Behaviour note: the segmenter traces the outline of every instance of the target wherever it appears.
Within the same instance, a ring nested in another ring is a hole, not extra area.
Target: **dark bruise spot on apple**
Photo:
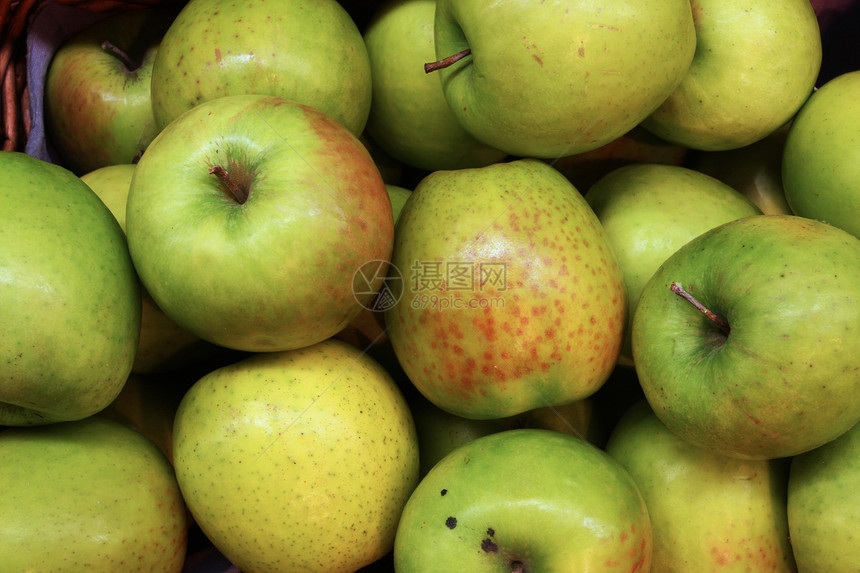
[[[487,531],[487,535],[490,537],[494,537],[495,533],[495,530],[492,528],[488,528]]]
[[[495,553],[499,551],[499,546],[491,539],[487,538],[482,540],[481,547],[482,550],[487,553]]]
[[[454,529],[457,525],[457,519],[454,517],[448,517],[445,522],[445,525],[450,529]]]
[[[446,489],[442,489],[440,493],[442,495],[440,496],[445,496],[447,494],[448,490]]]

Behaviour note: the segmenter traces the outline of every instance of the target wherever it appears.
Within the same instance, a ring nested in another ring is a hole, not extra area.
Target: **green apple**
[[[386,188],[392,207],[393,220],[396,225],[407,199],[411,196],[412,190],[399,185],[391,184],[386,184]]]
[[[31,425],[84,418],[106,407],[122,389],[133,364],[141,326],[141,304],[140,291],[124,233],[108,209],[80,178],[67,169],[19,152],[0,152],[0,170],[4,174],[0,189],[0,201],[8,207],[0,211],[0,313],[4,325],[0,332],[0,425]]]
[[[477,168],[433,172],[418,184],[403,209],[397,227],[392,262],[404,279],[392,285],[397,302],[385,312],[389,338],[407,377],[430,401],[452,414],[477,419],[506,417],[544,406],[558,406],[584,398],[595,392],[612,372],[619,352],[627,307],[622,273],[602,226],[584,198],[561,173],[539,159],[524,159]]]
[[[695,149],[715,151],[741,147],[752,144],[777,130],[789,121],[812,93],[822,61],[821,37],[815,12],[809,0],[757,1],[725,0],[697,0],[692,3],[696,34],[696,55],[679,86],[641,125],[664,139]]]
[[[578,438],[552,430],[536,429],[515,429],[480,437],[463,445],[448,454],[422,479],[404,508],[394,543],[394,570],[415,573],[463,570],[471,573],[553,571],[629,572],[650,570],[652,547],[651,525],[645,502],[628,473],[603,451]]]
[[[426,475],[432,467],[453,450],[479,437],[512,429],[527,428],[538,428],[558,431],[585,439],[592,443],[601,442],[603,438],[603,429],[593,407],[591,400],[587,398],[557,407],[543,407],[505,418],[478,420],[466,418],[449,413],[436,406],[417,392],[406,393],[415,422],[418,438],[420,462],[420,476]]]
[[[835,439],[860,420],[858,356],[860,352],[860,240],[839,228],[798,216],[760,215],[729,222],[696,237],[669,257],[643,289],[633,320],[632,344],[636,370],[645,396],[659,418],[675,433],[694,444],[731,457],[761,459],[795,456]]]
[[[787,500],[788,520],[792,545],[799,570],[805,573],[848,573],[860,570],[860,546],[857,539],[857,524],[860,519],[860,495],[857,485],[860,480],[860,423],[830,443],[792,458]]]
[[[749,199],[765,214],[794,215],[785,197],[781,173],[783,152],[790,123],[789,123],[762,139],[749,145],[734,149],[718,151],[707,151],[695,150],[688,155],[685,166],[713,177],[734,188]]]
[[[0,433],[0,509],[0,560],[4,571],[71,573],[86,571],[95,573],[138,572],[181,572],[188,544],[186,509],[172,467],[161,451],[147,438],[119,423],[97,417],[89,418],[34,427],[7,429]]]
[[[585,197],[600,221],[622,269],[628,300],[628,319],[619,360],[628,366],[633,364],[630,327],[641,292],[648,280],[664,261],[679,248],[698,235],[725,222],[762,213],[753,203],[728,185],[702,173],[677,165],[649,163],[634,163],[611,171],[591,186]]]
[[[514,156],[548,158],[571,155],[599,147],[630,131],[662,103],[681,82],[697,47],[689,0],[614,0],[599,2],[564,0],[552,2],[487,2],[483,0],[438,0],[435,24],[436,56],[441,63],[460,56],[459,60],[438,70],[447,102],[463,127],[480,141]]]
[[[414,422],[405,399],[389,374],[376,361],[344,342],[329,340],[298,350],[258,354],[206,374],[191,387],[180,404],[174,427],[174,463],[181,490],[193,517],[216,548],[242,570],[260,573],[293,570],[324,573],[351,573],[391,552],[399,516],[418,479],[418,453]]]
[[[107,165],[132,162],[139,157],[157,132],[151,99],[150,82],[155,56],[162,38],[175,15],[170,12],[149,8],[116,13],[98,21],[74,35],[57,49],[47,69],[44,92],[44,114],[48,138],[65,166],[79,175]]]
[[[192,0],[185,4],[165,35],[152,72],[152,104],[157,123],[161,129],[185,111],[202,102],[229,95],[260,94],[279,96],[316,108],[340,123],[357,136],[363,132],[369,112],[372,92],[369,60],[362,36],[351,17],[336,0],[275,0],[263,3],[236,3],[231,0]]]
[[[373,91],[371,107],[366,129],[371,138],[394,157],[411,166],[430,171],[484,166],[501,160],[507,155],[480,142],[463,129],[447,104],[438,75],[424,73],[423,63],[435,60],[434,21],[437,0],[388,0],[379,6],[363,34],[370,60]]]
[[[275,96],[241,95],[212,99],[189,110],[159,134],[136,167],[128,198],[126,218],[129,248],[142,284],[166,315],[199,338],[230,349],[253,352],[283,350],[314,344],[337,333],[356,317],[382,283],[384,276],[376,277],[360,297],[352,292],[355,271],[368,261],[389,261],[393,240],[392,208],[383,180],[365,147],[342,125],[314,108]]]
[[[216,350],[213,346],[180,326],[163,312],[154,301],[145,288],[141,288],[142,311],[141,316],[141,331],[133,365],[132,372],[140,374],[147,374],[172,370],[201,360]],[[94,191],[110,210],[125,232],[126,207],[128,195],[135,168],[135,164],[115,164],[99,168],[82,175],[81,179]]]
[[[607,453],[629,472],[645,500],[651,521],[653,541],[652,571],[664,573],[681,573],[711,571],[743,573],[752,571],[795,572],[786,514],[788,465],[784,460],[742,460],[697,447],[675,435],[656,417],[646,402],[641,401],[626,412],[614,429],[606,446]]]
[[[860,112],[856,103],[860,94],[860,70],[845,73],[829,81],[812,95],[793,121],[788,133],[782,158],[782,175],[786,198],[794,213],[801,216],[825,221],[860,237],[860,149],[857,136],[860,125]]]
[[[611,171],[629,164],[646,163],[656,163],[674,165],[682,165],[689,152],[688,148],[664,141],[638,125],[627,133],[596,149],[568,156],[550,159],[549,163],[573,183],[576,188],[586,195],[593,184]]]

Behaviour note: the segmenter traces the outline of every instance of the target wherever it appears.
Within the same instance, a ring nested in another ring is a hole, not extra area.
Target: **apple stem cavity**
[[[121,61],[129,71],[135,71],[141,66],[130,58],[127,52],[126,52],[108,40],[103,40],[100,47],[105,51],[111,53]]]
[[[516,560],[518,561],[512,561],[511,564],[511,573],[525,573],[525,567],[523,563],[523,562]]]
[[[221,182],[228,193],[228,197],[232,199],[240,205],[245,203],[249,197],[250,191],[249,187],[242,184],[229,174],[230,173],[220,165],[215,165],[209,169],[209,173],[215,175]]]
[[[721,317],[717,315],[703,305],[688,292],[683,287],[679,282],[672,282],[670,288],[673,292],[686,300],[701,312],[709,319],[728,337],[730,330],[729,324]]]
[[[457,53],[437,61],[423,64],[425,73],[430,73],[448,67],[463,58],[471,54],[471,49],[467,48]]]

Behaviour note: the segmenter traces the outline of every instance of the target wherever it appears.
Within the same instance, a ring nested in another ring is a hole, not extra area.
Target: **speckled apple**
[[[584,198],[558,171],[538,159],[524,159],[475,169],[433,172],[418,184],[400,214],[392,260],[404,278],[399,302],[386,312],[389,337],[403,370],[420,392],[442,409],[467,418],[501,418],[544,406],[566,404],[593,394],[611,374],[620,350],[627,306],[622,273],[602,226]]]
[[[152,105],[158,127],[162,129],[183,112],[201,103],[221,96],[253,93],[279,96],[312,106],[333,118],[357,136],[362,133],[369,113],[372,92],[369,60],[362,36],[348,12],[336,0],[193,0],[186,4],[174,20],[164,37],[153,66],[152,77]]]
[[[394,545],[394,565],[397,572],[419,573],[458,570],[480,573],[574,572],[627,573],[651,570],[652,532],[648,510],[636,484],[624,468],[599,448],[567,434],[546,429],[514,429],[480,437],[455,449],[434,466],[415,489],[402,514]]]
[[[296,570],[323,573],[351,573],[379,559],[392,550],[399,515],[418,480],[418,456],[416,432],[408,405],[391,377],[377,362],[345,342],[330,340],[300,350],[259,354],[209,373],[192,386],[179,405],[174,428],[174,460],[179,484],[193,517],[214,545],[244,572],[263,573]]]
[[[786,507],[787,499],[788,464],[786,460],[739,460],[694,446],[672,433],[654,414],[646,402],[641,401],[627,411],[616,426],[606,446],[607,453],[628,471],[638,487],[647,505],[652,527],[653,545],[652,571],[664,573],[685,573],[693,571],[718,571],[728,573],[742,573],[753,571],[792,573],[796,571],[789,535]]]
[[[36,572],[149,573],[179,573],[183,568],[187,544],[187,513],[172,467],[163,453],[147,437],[117,422],[91,416],[86,419],[35,427],[7,429],[0,433],[0,513],[0,559],[4,570]]]

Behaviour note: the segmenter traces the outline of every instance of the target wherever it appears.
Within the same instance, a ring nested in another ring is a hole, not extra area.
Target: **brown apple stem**
[[[672,282],[670,286],[671,290],[676,294],[680,296],[689,302],[701,312],[709,319],[716,324],[725,335],[728,336],[730,332],[729,324],[721,317],[717,315],[703,305],[684,289],[680,283],[676,282]]]
[[[139,66],[136,62],[134,62],[126,52],[108,40],[104,40],[101,44],[101,48],[117,57],[126,67],[130,71],[136,70]]]
[[[423,64],[425,73],[430,73],[448,67],[471,53],[471,49],[467,47],[467,49],[437,61]]]
[[[520,561],[516,560],[518,561],[512,561],[511,564],[511,573],[525,573],[525,569],[524,564]]]
[[[218,164],[209,169],[209,173],[215,175],[221,181],[228,192],[230,197],[238,203],[243,204],[247,201],[249,193],[236,181],[230,175],[228,171]]]

